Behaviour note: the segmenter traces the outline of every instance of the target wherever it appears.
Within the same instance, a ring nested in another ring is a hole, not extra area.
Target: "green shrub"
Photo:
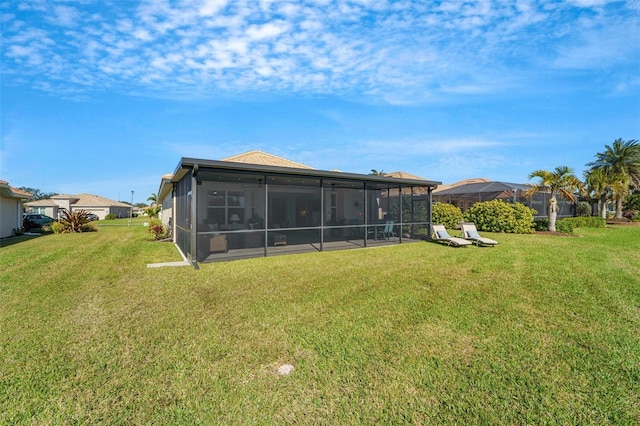
[[[593,217],[581,217],[565,218],[558,220],[564,222],[571,222],[574,228],[581,228],[585,227],[590,228],[604,228],[606,223],[606,219],[599,217]]]
[[[89,222],[82,225],[82,232],[97,232],[98,230],[98,225],[94,222]]]
[[[630,211],[631,210],[635,210],[640,211],[640,193],[633,193],[635,194],[631,194],[626,197],[623,203],[623,209],[626,210]]]
[[[464,217],[465,221],[474,222],[479,231],[513,233],[531,233],[534,231],[533,226],[533,215],[537,212],[521,203],[506,203],[501,200],[492,200],[488,201],[475,203],[472,207],[465,212]]]
[[[144,210],[147,215],[152,219],[154,219],[158,218],[159,213],[161,210],[161,206],[152,206],[145,209]]]
[[[441,224],[448,228],[453,228],[458,227],[463,218],[462,211],[457,207],[451,204],[447,203],[437,203],[433,205],[432,212],[432,220],[434,224]]]
[[[580,217],[586,217],[591,216],[592,211],[592,207],[591,204],[585,201],[581,201],[576,204],[576,215]]]
[[[548,230],[548,218],[536,218],[538,219],[534,219],[533,228],[534,226],[535,231],[544,231]]]
[[[57,234],[64,233],[65,228],[63,224],[59,222],[53,222],[50,226],[51,229],[53,233]]]
[[[572,218],[568,218],[564,219],[561,219],[556,221],[556,232],[559,232],[568,234],[572,234],[574,230],[574,225],[573,221],[569,220]]]
[[[105,215],[105,220],[115,220],[117,218],[115,214],[110,214],[112,213]]]

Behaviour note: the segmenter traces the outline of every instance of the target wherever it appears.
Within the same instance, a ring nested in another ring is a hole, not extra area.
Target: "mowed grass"
[[[487,234],[501,243],[497,248],[451,248],[426,242],[379,248],[273,257],[177,268],[147,268],[146,263],[181,260],[173,244],[145,241],[147,229],[140,226],[101,226],[99,232],[73,235],[48,235],[11,244],[4,240],[0,258],[0,424],[541,424],[638,424],[640,420],[640,226],[577,230],[581,237]],[[277,368],[286,363],[296,366],[291,376],[279,376]]]

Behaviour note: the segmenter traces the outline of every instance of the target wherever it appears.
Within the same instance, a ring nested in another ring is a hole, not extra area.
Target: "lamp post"
[[[135,191],[131,190],[131,207],[130,211],[129,226],[131,225],[133,209],[133,198],[134,192]]]

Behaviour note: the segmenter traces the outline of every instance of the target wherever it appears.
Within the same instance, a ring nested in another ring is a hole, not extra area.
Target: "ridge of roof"
[[[313,167],[281,157],[263,151],[254,150],[222,159],[221,161],[235,162],[240,163],[284,167],[306,169],[314,169]]]
[[[119,201],[108,199],[108,198],[92,194],[83,193],[72,197],[78,199],[78,201],[72,205],[79,206],[87,206],[106,205],[111,206],[130,207],[130,205]]]
[[[57,205],[53,200],[60,199],[70,199],[76,201],[69,204],[75,207],[90,206],[107,206],[130,207],[130,205],[122,202],[109,199],[108,198],[92,194],[83,193],[83,194],[74,195],[66,194],[61,194],[45,199],[37,200],[26,204],[32,206],[52,206]]]
[[[435,193],[449,189],[464,185],[475,183],[484,183],[493,182],[492,180],[485,178],[477,177],[479,178],[471,178],[465,179],[455,182],[451,184],[440,185],[434,192]]]
[[[386,173],[383,175],[390,177],[394,177],[406,179],[423,180],[428,180],[424,178],[416,175],[415,175],[402,171],[395,171],[397,172]]]

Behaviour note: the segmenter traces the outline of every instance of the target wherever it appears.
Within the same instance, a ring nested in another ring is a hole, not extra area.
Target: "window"
[[[220,190],[211,190],[207,192],[208,202],[208,212],[207,217],[209,223],[215,223],[219,225],[238,224],[243,224],[245,221],[245,198],[244,191]]]

